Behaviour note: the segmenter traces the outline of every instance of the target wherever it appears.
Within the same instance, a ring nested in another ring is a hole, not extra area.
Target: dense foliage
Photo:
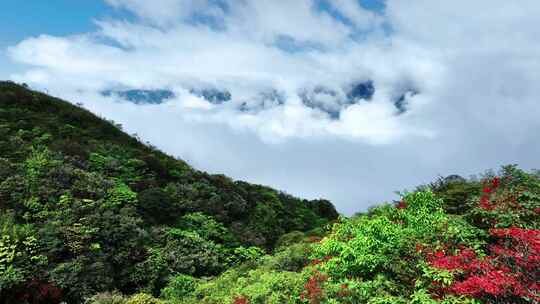
[[[7,303],[58,303],[63,300],[73,303],[100,304],[272,304],[289,303],[306,304],[367,303],[371,304],[540,303],[540,173],[522,171],[515,166],[504,166],[497,174],[489,172],[478,178],[465,179],[458,176],[443,178],[403,195],[400,201],[379,206],[350,218],[339,217],[328,201],[304,201],[270,189],[199,172],[122,133],[118,128],[78,108],[11,84],[4,84],[0,91],[0,150],[0,230],[0,297]],[[63,134],[65,128],[76,131]]]
[[[349,218],[340,218],[322,239],[294,233],[282,237],[283,243],[272,256],[266,256],[233,268],[213,279],[191,281],[191,285],[180,295],[162,297],[168,303],[231,303],[235,304],[284,303],[312,304],[333,303],[371,303],[375,304],[414,303],[539,303],[540,297],[540,174],[527,173],[512,166],[502,168],[499,176],[488,174],[482,178],[467,180],[460,178],[443,179],[404,196],[401,201],[371,209],[368,213]],[[463,189],[467,189],[466,200],[458,204],[458,198],[464,198]],[[175,289],[173,283],[167,288]],[[449,201],[448,205],[441,197]]]
[[[216,275],[233,266],[255,259],[274,248],[279,237],[291,231],[309,231],[337,218],[338,214],[330,202],[323,200],[302,200],[266,187],[232,180],[222,175],[212,175],[195,170],[182,161],[171,157],[132,136],[123,133],[119,125],[104,120],[77,106],[9,82],[0,82],[0,269],[0,303],[82,303],[87,299],[92,303],[158,303],[151,296],[179,297],[192,279]],[[128,297],[117,292],[134,295]]]

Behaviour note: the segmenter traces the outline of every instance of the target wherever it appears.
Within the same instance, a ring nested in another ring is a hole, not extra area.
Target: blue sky
[[[27,0],[23,1],[17,0],[3,0],[2,5],[3,9],[0,12],[0,47],[4,48],[14,44],[25,38],[42,34],[55,35],[61,36],[92,31],[96,29],[94,19],[123,17],[128,18],[124,11],[113,8],[102,0]],[[380,11],[384,10],[384,2],[381,0],[361,0],[361,5],[371,10]],[[321,7],[326,7],[324,0],[319,2]]]
[[[0,47],[1,51],[0,60],[0,68],[5,71],[0,76],[6,77],[6,70],[12,71],[17,70],[13,63],[8,59],[5,53],[5,49],[9,46],[14,45],[26,38],[43,34],[62,36],[86,32],[95,30],[96,26],[93,22],[93,18],[99,18],[111,13],[111,11],[103,1],[97,0],[46,0],[48,1],[34,0],[21,1],[19,0],[3,0],[0,12]]]
[[[91,32],[97,30],[95,20],[116,18],[125,19],[132,19],[133,15],[125,10],[112,7],[103,0],[27,0],[23,1],[17,0],[4,0],[0,12],[0,78],[7,78],[11,73],[18,72],[22,68],[11,62],[6,53],[6,48],[14,45],[26,38],[45,34],[55,36],[63,36]],[[361,5],[367,9],[382,12],[384,8],[384,2],[380,0],[360,0]],[[328,0],[318,0],[320,8],[328,8]]]
[[[252,182],[269,185],[306,198],[324,197],[332,200],[340,211],[348,214],[397,197],[392,192],[431,181],[439,175],[461,174],[467,175],[514,162],[526,168],[538,167],[540,118],[540,29],[537,25],[540,8],[538,0],[507,1],[479,0],[428,1],[424,0],[337,0],[102,0],[3,0],[0,15],[0,49],[4,52],[9,45],[9,57],[0,54],[0,78],[10,78],[74,102],[82,102],[87,109],[122,124],[128,133],[135,133],[170,154],[183,158],[197,168]],[[101,94],[106,91],[167,89],[175,94],[163,104],[134,104],[120,94]],[[373,83],[373,94],[369,99],[350,100],[347,93],[362,83]],[[196,93],[204,90],[224,91],[232,97],[225,102],[213,104]],[[396,111],[395,98],[403,98],[407,111]],[[206,26],[205,19],[227,26]],[[227,3],[226,8],[214,5],[216,1]]]
[[[26,37],[38,35],[44,33],[52,35],[66,35],[89,31],[96,28],[91,19],[101,17],[111,12],[107,5],[101,1],[85,0],[50,0],[46,1],[32,0],[27,1],[9,0],[5,0],[1,2],[3,8],[0,12],[0,35],[3,45],[12,44]]]

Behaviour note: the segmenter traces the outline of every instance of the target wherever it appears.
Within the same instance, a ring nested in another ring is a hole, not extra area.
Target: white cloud
[[[408,135],[423,136],[427,133],[412,122],[399,123],[392,106],[391,88],[399,82],[410,67],[388,69],[383,62],[389,59],[400,61],[408,55],[389,47],[385,41],[375,41],[371,44],[359,45],[345,35],[351,30],[322,11],[318,11],[310,0],[304,0],[287,4],[277,1],[244,2],[231,7],[227,23],[230,29],[226,31],[214,30],[205,26],[182,23],[165,29],[122,21],[99,21],[100,32],[70,37],[42,36],[25,40],[11,50],[12,57],[16,60],[45,69],[52,78],[57,79],[56,84],[47,83],[48,87],[59,86],[62,90],[101,89],[114,85],[133,87],[171,87],[182,91],[194,86],[217,86],[231,91],[234,100],[218,109],[211,107],[210,113],[184,112],[186,118],[227,123],[235,128],[247,128],[259,133],[265,142],[280,142],[290,137],[335,136],[374,143],[385,143],[394,138]],[[344,120],[334,121],[318,109],[311,109],[301,104],[298,94],[302,89],[322,85],[341,90],[353,82],[372,78],[377,84],[377,98],[363,106],[352,107],[347,111],[344,104],[336,100],[327,100],[343,111]],[[230,109],[252,99],[266,90],[279,90],[286,96],[285,104],[277,108],[269,108],[252,115]],[[286,35],[302,42],[321,43],[331,48],[326,51],[299,51],[295,53],[285,52],[270,42],[281,35]],[[436,71],[430,69],[430,77],[437,78]],[[37,79],[27,74],[17,78]],[[134,10],[140,5],[133,3]],[[109,41],[114,41],[119,47]]]
[[[126,9],[130,11],[142,19],[156,25],[165,26],[175,23],[190,17],[193,13],[200,12],[213,16],[220,16],[222,12],[220,8],[211,5],[211,1],[207,0],[130,0],[104,0],[114,7]]]
[[[73,101],[83,101],[90,109],[123,123],[129,131],[137,133],[169,152],[187,159],[197,167],[271,185],[308,197],[326,196],[334,200],[341,211],[350,213],[389,198],[392,191],[426,182],[438,174],[460,173],[465,175],[508,163],[519,163],[527,167],[535,166],[540,146],[534,135],[540,128],[540,59],[540,31],[536,25],[540,7],[536,1],[469,1],[387,0],[384,15],[368,11],[352,0],[329,1],[332,7],[351,22],[346,23],[317,8],[312,0],[290,1],[228,1],[225,9],[211,1],[165,1],[109,0],[110,4],[127,9],[140,16],[138,21],[98,20],[100,31],[65,37],[42,36],[26,39],[9,50],[12,59],[27,66],[26,72],[13,75],[13,79],[46,88],[55,94]],[[139,106],[100,96],[98,91],[115,86],[134,88],[170,88],[178,97],[163,105]],[[349,105],[342,100],[351,84],[372,79],[376,90],[371,100]],[[322,110],[304,105],[298,93],[320,86],[334,93],[321,94],[319,102],[327,108],[340,110],[339,117],[332,118]],[[213,88],[230,91],[233,100],[216,106],[189,92],[191,88]],[[409,89],[419,94],[407,94],[407,113],[398,116],[393,102]],[[219,27],[194,19],[197,14],[214,17],[222,23]],[[277,92],[278,98],[268,101],[260,100],[267,92]],[[390,35],[380,35],[385,24],[391,27]],[[243,103],[253,107],[253,111],[239,111]],[[354,40],[358,32],[363,32],[362,40]]]
[[[227,19],[227,24],[232,32],[233,32],[267,42],[272,42],[276,37],[283,36],[289,36],[301,42],[305,42],[320,43],[326,46],[333,46],[344,41],[351,30],[336,20],[326,13],[317,9],[315,2],[312,0],[299,0],[295,1],[281,0],[264,0],[262,1],[239,1],[240,5],[231,5],[231,14]]]
[[[374,12],[364,8],[360,5],[359,1],[353,0],[334,0],[330,2],[333,7],[341,14],[347,18],[354,26],[362,30],[368,30],[380,25],[382,21],[382,17],[378,15]]]

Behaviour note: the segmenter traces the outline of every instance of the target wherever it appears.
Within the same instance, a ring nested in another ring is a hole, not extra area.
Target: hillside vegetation
[[[231,303],[236,304],[259,303],[296,303],[300,304],[345,303],[399,304],[476,303],[540,303],[540,174],[523,172],[514,166],[506,166],[497,174],[490,173],[468,180],[457,178],[441,179],[429,185],[420,187],[416,191],[404,194],[401,201],[380,206],[350,218],[341,218],[331,226],[329,233],[323,238],[307,238],[293,234],[286,235],[275,253],[232,268],[216,278],[196,279],[180,276],[171,280],[161,293],[162,303]],[[97,300],[91,303],[108,303]]]
[[[0,225],[2,232],[0,247],[0,298],[6,303],[51,303],[124,304],[270,304],[289,303],[306,304],[367,303],[371,304],[540,303],[540,174],[510,166],[469,179],[451,175],[403,194],[400,201],[384,204],[349,218],[338,216],[331,204],[325,200],[305,201],[271,189],[200,172],[126,135],[116,126],[72,105],[10,83],[2,83],[0,87]]]
[[[116,290],[129,294],[141,291],[158,294],[171,278],[180,274],[196,277],[213,276],[273,249],[280,236],[291,231],[311,231],[338,217],[333,205],[325,200],[302,200],[267,187],[232,180],[224,175],[212,175],[195,170],[184,162],[169,156],[122,132],[119,126],[104,120],[77,106],[9,82],[0,82],[0,228],[2,232],[0,243],[0,299],[8,303],[42,303],[63,300],[76,304],[101,291]]]

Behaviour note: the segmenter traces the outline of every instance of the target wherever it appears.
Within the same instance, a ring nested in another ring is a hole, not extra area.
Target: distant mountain
[[[394,102],[394,106],[396,107],[397,111],[398,114],[402,114],[408,111],[409,103],[408,104],[408,99],[415,96],[415,95],[419,94],[416,90],[412,89],[408,89],[403,93],[397,97],[397,98]]]
[[[341,111],[351,105],[361,102],[369,102],[372,98],[375,92],[375,88],[372,80],[352,84],[348,87],[342,90],[331,89],[322,85],[318,85],[312,89],[305,89],[300,92],[299,96],[304,105],[314,109],[317,109],[326,113],[333,119],[339,119]]]
[[[116,96],[127,101],[137,104],[161,104],[167,100],[175,97],[175,95],[172,91],[163,89],[149,90],[138,89],[122,90],[113,90],[109,89],[101,92],[102,95],[108,97],[112,96]]]
[[[375,88],[373,82],[374,81],[369,80],[368,81],[357,83],[353,85],[347,93],[347,96],[349,103],[354,103],[359,100],[371,100],[375,92]]]
[[[231,100],[232,96],[230,92],[226,90],[220,90],[213,88],[205,88],[203,89],[191,89],[190,91],[192,94],[202,98],[209,102],[213,104],[221,104],[227,102]]]
[[[376,90],[373,81],[368,80],[361,82],[353,83],[345,88],[337,90],[320,85],[310,88],[305,88],[298,93],[298,96],[304,105],[310,108],[319,110],[329,115],[330,119],[339,119],[341,111],[351,105],[363,102],[370,102]],[[138,105],[153,104],[161,104],[177,96],[171,90],[163,89],[130,89],[126,90],[116,89],[101,90],[102,95],[108,97],[114,96],[121,99]],[[248,113],[251,112],[255,113],[267,109],[285,104],[286,98],[283,92],[273,89],[270,90],[262,91],[245,101],[238,103],[237,107],[239,111]],[[189,89],[189,93],[203,99],[208,102],[214,105],[222,105],[232,100],[232,95],[228,89],[211,88],[193,88]],[[407,89],[400,91],[393,101],[397,115],[407,112],[409,108],[409,99],[418,94],[418,91],[413,89]]]

